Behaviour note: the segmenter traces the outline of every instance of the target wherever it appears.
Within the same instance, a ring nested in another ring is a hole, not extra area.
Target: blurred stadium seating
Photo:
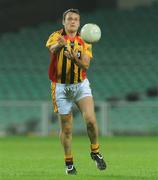
[[[158,63],[157,59],[158,55],[157,49],[158,41],[158,27],[157,23],[158,7],[153,6],[152,8],[139,8],[133,11],[125,11],[99,10],[93,13],[87,14],[83,14],[82,19],[83,19],[82,24],[89,22],[94,22],[100,25],[102,30],[102,40],[93,46],[94,58],[92,61],[91,67],[88,72],[93,87],[95,87],[94,94],[98,100],[115,95],[120,96],[131,91],[145,91],[145,89],[158,83],[157,74],[157,69]],[[31,99],[29,100],[45,99],[45,100],[49,99],[48,90],[49,92],[49,82],[47,76],[47,70],[49,62],[49,54],[45,46],[47,38],[51,32],[61,27],[60,24],[43,24],[35,28],[25,28],[16,33],[8,33],[1,35],[0,42],[0,52],[1,56],[0,63],[1,63],[0,70],[0,82],[1,86],[0,93],[0,99],[16,100]]]
[[[94,12],[82,14],[82,25],[88,22],[92,22],[98,24],[102,30],[102,37],[101,41],[93,46],[93,52],[94,56],[88,74],[93,91],[94,96],[96,100],[105,100],[110,97],[114,96],[120,98],[124,98],[127,93],[133,92],[145,93],[146,89],[153,86],[158,86],[158,60],[158,53],[157,49],[158,45],[158,25],[157,21],[158,13],[158,4],[155,3],[152,7],[148,8],[144,7],[140,7],[131,11],[107,10],[97,10]],[[50,100],[50,83],[48,79],[47,72],[49,61],[49,55],[48,51],[45,47],[45,43],[50,33],[61,27],[60,23],[50,24],[49,22],[32,28],[24,28],[19,30],[19,32],[11,32],[2,34],[0,38],[0,87],[0,100]],[[142,100],[146,100],[153,101],[153,98],[149,98],[143,96]],[[118,117],[118,114],[114,112],[112,116]],[[123,118],[121,117],[119,121]]]

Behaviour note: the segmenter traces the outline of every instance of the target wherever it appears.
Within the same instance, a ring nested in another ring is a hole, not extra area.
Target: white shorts
[[[52,82],[51,84],[52,92],[52,99],[54,108],[54,112],[58,112],[60,114],[69,114],[72,110],[73,105],[81,99],[88,96],[92,96],[92,94],[89,81],[87,80],[89,79],[85,79],[83,82],[75,84],[64,84],[56,83]]]

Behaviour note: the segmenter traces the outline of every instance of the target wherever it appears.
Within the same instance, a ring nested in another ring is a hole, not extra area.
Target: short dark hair
[[[63,14],[63,21],[64,21],[67,14],[67,13],[72,12],[77,14],[80,15],[80,13],[78,9],[74,9],[73,8],[66,10]]]

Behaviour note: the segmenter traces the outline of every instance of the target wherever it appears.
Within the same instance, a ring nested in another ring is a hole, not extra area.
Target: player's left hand
[[[78,50],[77,49],[75,50],[71,49],[71,52],[70,50],[66,50],[65,49],[64,54],[68,59],[72,60],[76,60],[78,57],[77,56]]]
[[[66,50],[64,51],[64,55],[70,60],[75,63],[78,67],[86,69],[88,69],[90,62],[90,58],[85,54],[81,53],[76,49],[77,50],[70,49],[72,50]]]

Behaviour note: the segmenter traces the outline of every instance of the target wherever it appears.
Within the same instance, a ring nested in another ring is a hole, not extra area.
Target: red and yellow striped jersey
[[[86,70],[78,67],[75,63],[68,59],[67,58],[64,54],[64,50],[66,50],[66,47],[69,51],[72,47],[75,51],[77,48],[78,52],[78,57],[80,58],[82,53],[86,54],[87,55],[91,58],[92,58],[92,48],[91,44],[88,44],[83,41],[78,32],[74,38],[71,38],[66,34],[64,29],[59,30],[51,34],[45,46],[49,48],[52,45],[57,44],[57,41],[58,37],[62,35],[65,39],[67,43],[68,44],[57,53],[50,53],[51,59],[49,69],[49,78],[54,82],[65,84],[74,84],[83,81],[86,77]]]

